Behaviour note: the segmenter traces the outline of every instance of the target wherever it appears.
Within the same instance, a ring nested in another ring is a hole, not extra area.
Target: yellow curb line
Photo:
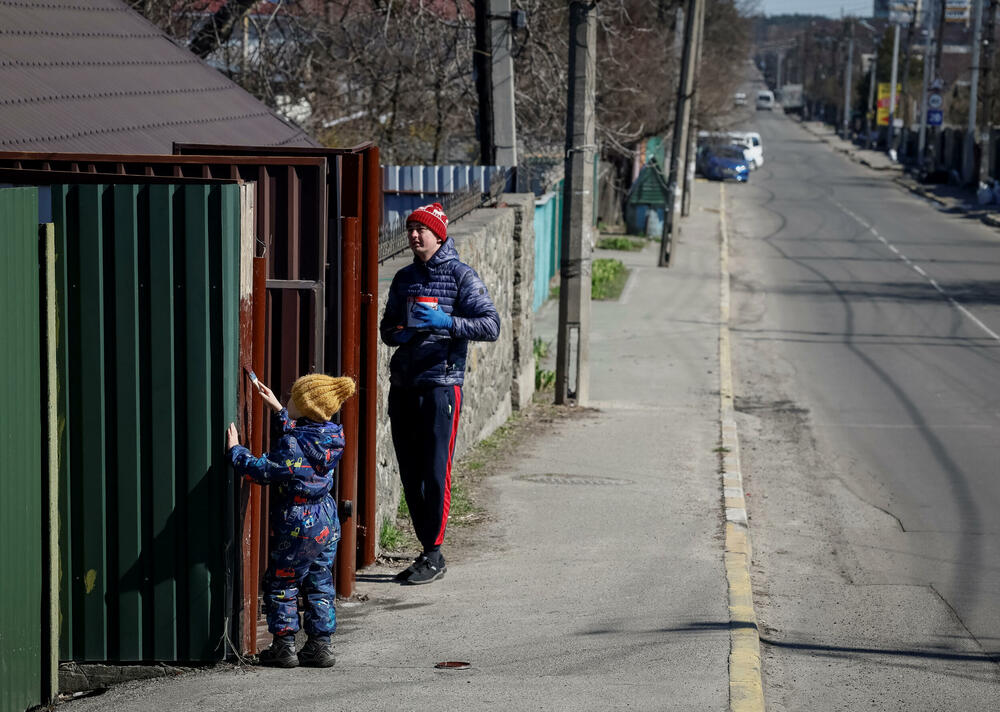
[[[726,518],[724,563],[727,575],[730,624],[729,686],[730,692],[730,711],[735,712],[763,712],[765,708],[762,681],[759,633],[754,609],[750,576],[750,562],[752,554],[740,466],[738,432],[735,419],[729,323],[730,315],[730,300],[728,255],[729,250],[725,203],[725,183],[720,185],[721,272],[719,353],[720,357],[720,420],[722,484]]]

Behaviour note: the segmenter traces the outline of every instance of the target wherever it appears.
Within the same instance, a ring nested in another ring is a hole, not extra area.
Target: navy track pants
[[[416,534],[425,551],[434,551],[440,548],[445,533],[451,500],[451,470],[462,400],[462,390],[459,385],[412,388],[390,387],[389,412],[393,443],[399,465],[402,486]]]

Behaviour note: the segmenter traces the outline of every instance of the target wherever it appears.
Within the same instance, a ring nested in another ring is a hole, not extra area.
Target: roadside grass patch
[[[611,237],[602,237],[597,244],[597,248],[608,250],[633,251],[641,251],[646,245],[648,241],[624,236],[615,236]]]
[[[382,550],[395,551],[402,549],[406,538],[404,531],[397,526],[394,522],[384,521],[381,528],[379,539],[379,545]]]
[[[553,386],[556,375],[554,371],[542,368],[541,363],[549,355],[550,344],[537,336],[533,341],[533,353],[535,357],[535,391],[545,391]]]
[[[616,300],[620,296],[628,277],[628,270],[620,260],[604,258],[600,258],[593,261],[592,266],[592,274],[591,295],[593,300]]]

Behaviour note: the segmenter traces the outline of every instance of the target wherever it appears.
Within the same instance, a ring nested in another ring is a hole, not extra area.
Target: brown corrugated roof
[[[318,146],[307,134],[179,45],[119,0],[0,0],[0,150],[62,151],[104,153],[171,153],[173,142],[260,145]]]

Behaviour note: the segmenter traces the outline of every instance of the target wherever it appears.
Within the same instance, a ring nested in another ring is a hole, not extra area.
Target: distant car
[[[743,92],[735,92],[733,98],[734,106],[743,106],[747,104],[747,95]]]
[[[696,167],[703,176],[712,180],[721,180],[732,179],[738,182],[747,182],[750,171],[749,163],[741,147],[733,145],[721,145],[705,144],[699,148],[696,158]]]
[[[751,165],[751,169],[758,169],[764,161],[762,142],[759,132],[729,132],[728,135],[733,141],[742,145],[746,146],[748,150],[747,157]]]
[[[756,110],[773,110],[775,102],[774,94],[769,90],[763,90],[758,92],[756,100]]]

